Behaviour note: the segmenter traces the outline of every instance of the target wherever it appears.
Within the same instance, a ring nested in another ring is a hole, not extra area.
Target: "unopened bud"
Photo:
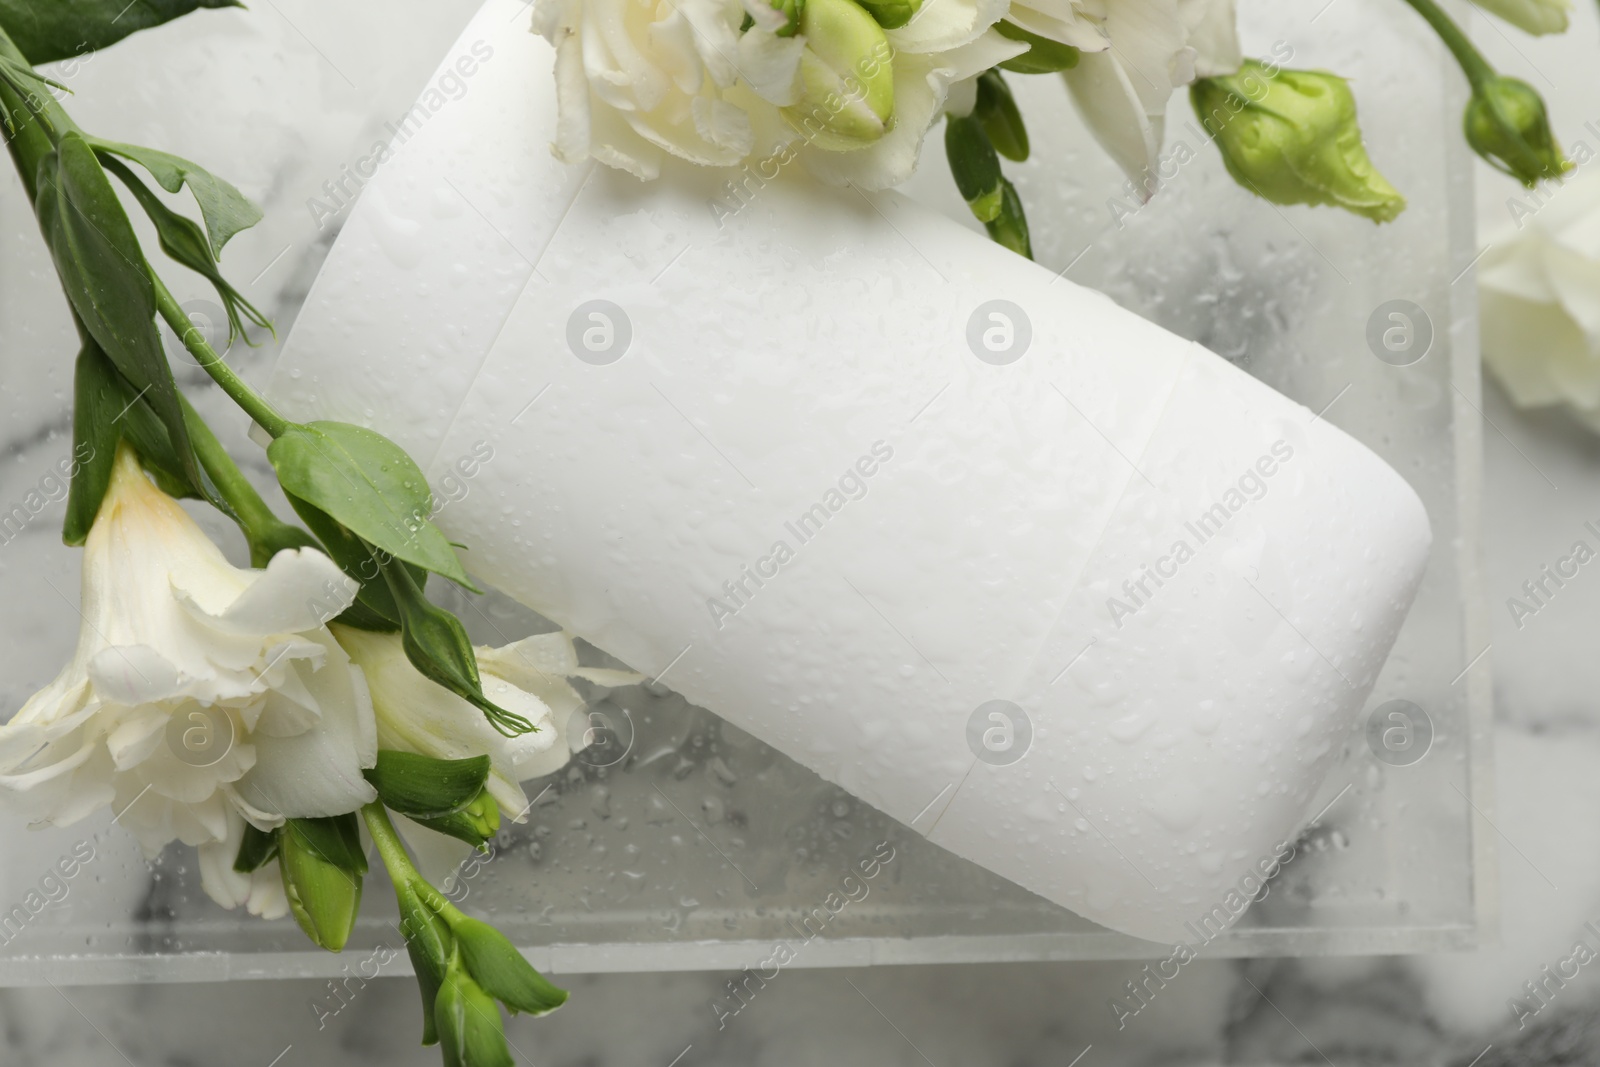
[[[500,811],[498,805],[486,791],[481,792],[463,808],[451,813],[435,817],[413,817],[414,821],[434,831],[454,837],[480,848],[497,833],[500,826]]]
[[[976,118],[951,115],[946,120],[945,144],[948,160],[958,190],[977,219],[986,223],[993,221],[1000,213],[1003,196],[1003,181],[998,156],[981,123]]]
[[[881,139],[893,125],[894,95],[891,49],[880,25],[854,0],[805,0],[800,26],[807,45],[800,58],[801,101],[783,110],[808,141],[827,151],[844,151],[863,148]]]
[[[1405,200],[1374,167],[1363,146],[1354,98],[1345,80],[1327,72],[1271,69],[1254,60],[1246,60],[1235,74],[1197,80],[1191,87],[1191,98],[1197,114],[1218,145],[1229,173],[1242,185],[1273,203],[1337,206],[1381,223],[1393,220],[1404,208]]]
[[[360,856],[358,840],[353,850],[340,819],[290,819],[279,835],[278,855],[284,890],[292,913],[305,934],[319,947],[335,952],[342,950],[354,926],[359,911],[365,862]]]
[[[547,1014],[566,1002],[569,993],[552,984],[533,968],[506,936],[482,921],[464,917],[454,921],[451,931],[457,942],[466,968],[478,985],[514,1013],[525,1013],[537,1016]]]
[[[457,953],[452,959],[434,1005],[436,1030],[445,1067],[514,1067],[506,1042],[498,1004],[469,976]]]
[[[859,0],[861,5],[882,28],[889,29],[898,28],[907,24],[920,8],[922,0]]]
[[[1030,151],[1028,136],[1017,104],[998,69],[989,69],[977,78],[973,116],[982,123],[992,145],[1005,158],[1020,162],[1028,158]]]
[[[993,241],[1025,257],[1032,259],[1030,235],[1022,203],[1016,189],[1008,179],[1001,178],[1002,194],[1000,210],[993,220],[985,223],[986,230]]]
[[[1544,102],[1538,92],[1521,80],[1505,76],[1496,76],[1479,83],[1466,110],[1464,120],[1465,135],[1472,148],[1492,165],[1532,188],[1541,180],[1557,179],[1571,168],[1555,139],[1550,127]]]

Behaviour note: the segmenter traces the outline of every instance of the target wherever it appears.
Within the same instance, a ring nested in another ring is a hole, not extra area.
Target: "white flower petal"
[[[165,733],[171,719],[166,709],[153,705],[142,705],[128,710],[106,736],[105,743],[117,770],[126,770],[148,758],[165,740]]]
[[[565,677],[578,668],[577,652],[571,636],[563,630],[531,636],[497,648],[479,648],[478,655],[480,662],[491,663],[499,675],[518,684],[528,677],[527,671],[538,677]]]
[[[800,99],[800,58],[806,44],[799,36],[780,37],[755,27],[740,37],[738,45],[739,74],[758,96],[776,106],[790,106]],[[776,10],[762,0],[754,5],[776,14]],[[784,23],[780,14],[779,25]]]
[[[1105,51],[1111,44],[1098,21],[1087,17],[1076,3],[1052,4],[1034,0],[1025,6],[1014,2],[1007,15],[1007,20],[1035,34],[1076,48],[1085,52]]]
[[[189,681],[162,653],[147,645],[124,645],[101,649],[88,662],[88,679],[97,694],[107,701],[127,706],[165,700],[183,692]]]
[[[237,783],[238,795],[256,809],[290,817],[322,817],[347,813],[376,798],[376,793],[360,772],[376,763],[377,740],[371,702],[362,673],[353,667],[339,646],[328,637],[328,661],[306,681],[323,711],[313,728],[286,738],[252,734],[257,756],[256,766]]]
[[[1132,180],[1139,183],[1157,162],[1163,137],[1163,119],[1148,113],[1127,72],[1111,52],[1082,54],[1076,67],[1062,73],[1081,116],[1102,147]]]
[[[1193,66],[1197,77],[1212,77],[1235,73],[1240,67],[1243,57],[1237,33],[1236,14],[1233,0],[1179,0],[1179,13],[1187,32],[1187,44],[1195,53]]]
[[[970,43],[1007,15],[1011,0],[925,0],[908,24],[884,32],[897,56],[902,53],[930,53],[948,51]]]
[[[248,913],[266,920],[281,919],[289,913],[289,906],[278,861],[274,859],[252,874],[250,892],[244,904]]]
[[[1566,405],[1588,426],[1600,432],[1600,176],[1584,171],[1551,190],[1549,201],[1516,232],[1496,236],[1482,259],[1479,275],[1482,349],[1485,363],[1518,406]]]
[[[952,84],[947,93],[945,108],[946,114],[961,117],[969,116],[976,105],[977,78],[966,78]]]
[[[554,774],[567,766],[573,755],[587,747],[585,730],[572,731],[568,729],[573,717],[569,714],[553,716],[550,729],[554,735],[550,747],[519,762],[517,772],[524,782]]]
[[[359,586],[344,574],[330,558],[313,548],[282,550],[270,560],[266,569],[256,572],[248,588],[220,613],[208,614],[208,622],[217,629],[237,634],[262,635],[315,629],[334,618],[353,603]],[[174,575],[173,584],[196,611],[203,611],[184,587],[183,578]]]
[[[251,875],[235,871],[233,866],[243,837],[245,821],[237,812],[231,812],[227,818],[226,832],[221,840],[202,845],[196,850],[202,888],[213,901],[230,910],[238,907],[248,899],[252,881]]]

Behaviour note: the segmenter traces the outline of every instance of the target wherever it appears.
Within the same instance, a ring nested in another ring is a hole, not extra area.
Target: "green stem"
[[[376,801],[365,806],[362,812],[370,833],[389,874],[398,891],[413,893],[452,928],[460,920],[466,918],[449,900],[422,877],[413,864],[381,801]]]
[[[1475,92],[1486,82],[1496,77],[1496,72],[1461,29],[1434,0],[1406,0],[1432,27],[1457,60]]]
[[[412,886],[425,903],[453,930],[459,921],[468,917],[452,904],[446,896],[424,880]]]
[[[188,318],[159,277],[152,270],[151,277],[155,287],[158,313],[179,338],[201,366],[241,408],[272,437],[279,437],[293,425],[235,373],[205,340],[200,331]]]
[[[412,888],[418,883],[426,884],[412,862],[382,802],[375,801],[362,807],[362,814],[375,845],[396,888]]]
[[[262,567],[281,549],[300,547],[319,547],[313,537],[299,527],[281,520],[261,496],[186,397],[180,396],[191,444],[202,467],[211,479],[249,544],[253,566]]]

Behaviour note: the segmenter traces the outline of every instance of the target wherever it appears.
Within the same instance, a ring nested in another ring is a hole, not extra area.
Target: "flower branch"
[[[178,0],[126,21],[92,9],[64,22],[49,13],[26,23],[26,55],[0,11],[0,113],[8,151],[32,203],[81,339],[74,377],[74,457],[63,539],[84,549],[84,623],[78,655],[0,731],[0,802],[38,821],[67,824],[111,802],[151,856],[177,836],[199,847],[203,888],[220,903],[270,918],[291,913],[314,944],[339,952],[354,931],[367,866],[356,813],[361,812],[398,889],[426,1006],[425,1040],[442,1042],[447,1065],[502,1067],[509,1062],[497,1007],[542,1014],[566,1000],[495,931],[451,906],[412,866],[387,812],[395,811],[419,834],[443,834],[477,847],[529,807],[519,782],[558,769],[570,754],[546,697],[568,714],[582,703],[562,678],[531,675],[470,644],[459,619],[424,598],[428,573],[473,589],[454,547],[432,523],[433,499],[420,467],[392,441],[361,427],[335,422],[295,423],[249,386],[192,325],[144,253],[112,177],[150,219],[166,257],[206,278],[228,309],[231,340],[272,324],[223,277],[218,260],[230,238],[262,217],[239,190],[192,162],[155,149],[109,141],[78,128],[28,59],[54,59],[213,2]],[[163,321],[224,393],[273,438],[266,455],[304,528],[278,517],[178,387],[158,331]],[[173,497],[206,499],[240,526],[253,568],[233,568]],[[171,209],[135,171],[136,166],[169,193],[190,192],[200,221]]]

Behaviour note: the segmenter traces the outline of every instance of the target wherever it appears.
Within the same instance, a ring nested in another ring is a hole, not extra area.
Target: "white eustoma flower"
[[[647,179],[658,177],[664,152],[704,165],[732,165],[747,156],[754,143],[749,114],[723,95],[736,81],[735,61],[744,11],[739,0],[538,0],[534,8],[534,29],[555,46],[559,125],[554,151],[561,160],[574,164],[592,158]]]
[[[66,668],[0,729],[0,803],[42,824],[67,825],[109,804],[151,857],[173,840],[200,847],[203,885],[219,902],[271,913],[277,908],[266,885],[276,869],[243,881],[228,876],[246,820],[265,830],[289,818],[347,813],[376,797],[361,771],[376,761],[376,735],[364,681],[323,624],[353,601],[356,586],[324,554],[308,549],[280,552],[262,571],[234,568],[185,512],[146,477],[133,453],[123,445],[116,456],[110,485],[83,549],[81,624],[77,650]]]
[[[492,766],[486,788],[506,816],[521,821],[530,806],[520,783],[558,771],[585,742],[581,736],[568,738],[567,724],[584,702],[566,679],[578,676],[608,687],[632,684],[642,679],[632,672],[579,667],[571,637],[563,632],[537,635],[499,648],[475,647],[484,695],[499,706],[534,723],[536,731],[509,738],[499,733],[473,705],[421,676],[406,657],[399,635],[375,633],[335,624],[333,634],[366,676],[371,695],[379,747],[450,760],[488,755]]]
[[[1142,185],[1156,165],[1163,144],[1165,116],[1173,91],[1199,78],[1234,73],[1243,61],[1236,30],[1234,0],[1014,0],[1007,18],[1024,29],[1082,50],[1078,65],[1062,73],[1081,115],[1100,144],[1131,179]]]
[[[1007,0],[925,0],[906,26],[882,31],[878,49],[845,42],[856,53],[849,62],[832,64],[843,91],[816,100],[805,97],[807,52],[830,51],[804,35],[779,36],[784,19],[760,0],[535,0],[534,29],[555,45],[559,118],[554,153],[568,163],[594,159],[646,179],[656,178],[667,153],[700,165],[731,166],[749,160],[801,158],[823,180],[875,189],[898,184],[913,172],[924,135],[941,113],[950,86],[1026,49],[989,29],[1005,12]],[[878,136],[862,137],[847,145],[807,127],[802,117],[831,111],[873,127],[862,101],[879,68],[892,69],[893,107]]]
[[[1535,214],[1521,219],[1522,229],[1495,237],[1479,263],[1482,350],[1485,362],[1518,406],[1531,407],[1564,404],[1592,429],[1600,433],[1600,174],[1585,171],[1550,190],[1548,201]]]

